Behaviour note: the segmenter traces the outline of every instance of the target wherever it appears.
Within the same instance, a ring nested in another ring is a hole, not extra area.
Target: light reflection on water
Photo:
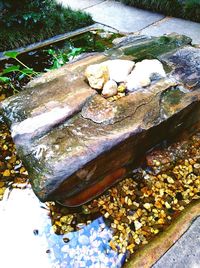
[[[6,268],[16,267],[25,268],[34,268],[38,267],[47,268],[59,268],[92,267],[121,267],[125,259],[125,255],[121,254],[119,255],[109,247],[109,241],[112,237],[112,233],[105,223],[102,217],[98,218],[91,223],[80,230],[63,235],[57,235],[53,232],[48,207],[39,201],[29,186],[25,189],[12,189],[11,193],[7,188],[3,199],[0,203],[0,213],[1,217],[0,224],[0,251],[1,267]],[[67,243],[63,240],[68,241]]]

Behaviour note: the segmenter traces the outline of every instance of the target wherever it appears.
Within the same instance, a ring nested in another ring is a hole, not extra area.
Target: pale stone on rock
[[[103,88],[102,95],[107,98],[110,97],[114,96],[116,95],[118,91],[118,87],[116,82],[112,80],[110,80],[107,82],[106,83]]]
[[[99,89],[99,90],[103,88],[104,84],[109,80],[108,68],[106,64],[93,64],[95,65],[91,65],[86,68],[85,75],[87,78],[90,86],[95,89]]]
[[[136,62],[128,60],[123,60],[117,59],[119,60],[113,60],[107,61],[108,68],[109,72],[110,79],[116,81],[117,83],[122,82],[126,79],[126,78],[131,72]]]
[[[124,81],[128,75],[132,70],[135,64],[133,61],[127,60],[122,60],[119,59],[115,60],[109,60],[102,63],[98,64],[91,65],[87,67],[85,74],[91,87],[97,89],[102,89],[104,85],[108,80],[108,79],[113,80],[118,83]]]
[[[149,77],[142,74],[132,75],[131,73],[127,78],[126,80],[127,84],[126,84],[128,91],[133,91],[141,88],[146,87],[150,85],[151,81]]]
[[[157,79],[166,77],[166,74],[164,70],[163,66],[161,62],[155,59],[153,60],[144,60],[140,62],[136,63],[134,70],[131,73],[126,79],[127,84],[127,88],[129,91],[133,91],[143,87],[149,86],[151,82],[151,80],[154,80],[156,76]]]
[[[149,86],[151,82],[150,78],[146,77],[141,77],[140,81],[140,85],[143,87],[145,87]]]

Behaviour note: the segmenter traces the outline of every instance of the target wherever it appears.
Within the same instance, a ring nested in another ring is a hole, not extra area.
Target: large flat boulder
[[[139,157],[162,140],[170,138],[199,121],[200,117],[200,49],[189,46],[190,40],[183,36],[172,35],[168,37],[156,38],[133,37],[119,40],[117,46],[104,54],[97,54],[67,65],[59,70],[44,75],[32,81],[24,91],[8,99],[1,103],[1,112],[10,127],[17,151],[29,173],[33,189],[41,201],[55,200],[69,206],[77,206],[89,200],[102,192],[112,184],[126,176]],[[168,72],[167,77],[155,81],[142,90],[137,90],[113,102],[106,99],[88,85],[84,76],[85,69],[89,65],[115,58],[140,60],[146,58],[159,58]],[[157,50],[159,43],[162,47]]]

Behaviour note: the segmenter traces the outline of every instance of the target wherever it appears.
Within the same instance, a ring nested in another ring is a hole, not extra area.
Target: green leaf
[[[5,83],[9,83],[10,82],[10,78],[9,77],[5,77],[1,76],[0,78],[0,82]]]
[[[58,62],[61,66],[65,64],[64,58],[61,56],[57,59]]]
[[[25,14],[22,16],[25,21],[29,20],[31,18],[31,14]]]
[[[49,55],[55,55],[56,53],[56,51],[52,49],[48,49],[47,51]]]
[[[61,67],[62,66],[59,62],[58,60],[55,60],[52,67],[50,68],[53,69],[57,69]]]
[[[68,57],[70,57],[75,58],[73,57],[77,56],[83,52],[83,49],[81,48],[73,48],[69,54],[68,52]]]
[[[31,68],[25,68],[19,71],[22,72],[24,74],[34,74],[35,73],[33,69]]]
[[[20,54],[18,52],[14,51],[7,51],[9,52],[5,52],[4,55],[10,58],[16,59],[16,57]]]
[[[19,65],[15,66],[17,65],[12,65],[14,66],[9,67],[5,69],[4,69],[2,73],[5,74],[13,72],[19,71],[20,67]]]

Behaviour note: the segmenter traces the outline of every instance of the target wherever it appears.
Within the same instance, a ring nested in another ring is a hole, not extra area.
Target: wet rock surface
[[[175,78],[183,83],[188,89],[192,89],[199,88],[200,86],[200,78],[199,80],[200,74],[200,65],[199,67],[200,58],[199,49],[195,49],[195,48],[190,46],[186,46],[175,53],[169,53],[165,56],[161,57],[162,61],[166,62],[167,64],[173,68],[172,74]]]
[[[200,110],[199,104],[200,90],[197,83],[191,84],[191,78],[200,77],[200,71],[192,61],[188,61],[184,70],[184,60],[173,60],[184,51],[188,59],[195,58],[196,63],[200,62],[200,50],[189,46],[181,48],[185,43],[185,38],[181,44],[179,35],[176,50],[169,53],[169,46],[166,44],[167,55],[159,55],[159,59],[172,68],[171,72],[164,78],[158,80],[142,91],[136,91],[111,103],[101,96],[85,82],[84,73],[87,66],[108,60],[109,56],[101,55],[89,57],[83,60],[68,65],[64,70],[68,73],[63,74],[63,68],[53,79],[41,78],[36,81],[34,86],[30,86],[27,90],[2,102],[1,107],[2,114],[10,126],[13,138],[17,147],[18,153],[29,173],[34,191],[41,200],[56,200],[69,206],[76,206],[99,194],[118,180],[129,173],[129,165],[134,163],[139,156],[162,140],[177,134],[183,129],[191,126],[199,120]],[[115,50],[119,51],[126,51],[121,47]],[[137,40],[137,51],[140,46]],[[143,42],[140,47],[143,51]],[[178,71],[179,65],[183,67]],[[161,54],[165,54],[164,48]],[[148,41],[152,43],[154,39]]]

